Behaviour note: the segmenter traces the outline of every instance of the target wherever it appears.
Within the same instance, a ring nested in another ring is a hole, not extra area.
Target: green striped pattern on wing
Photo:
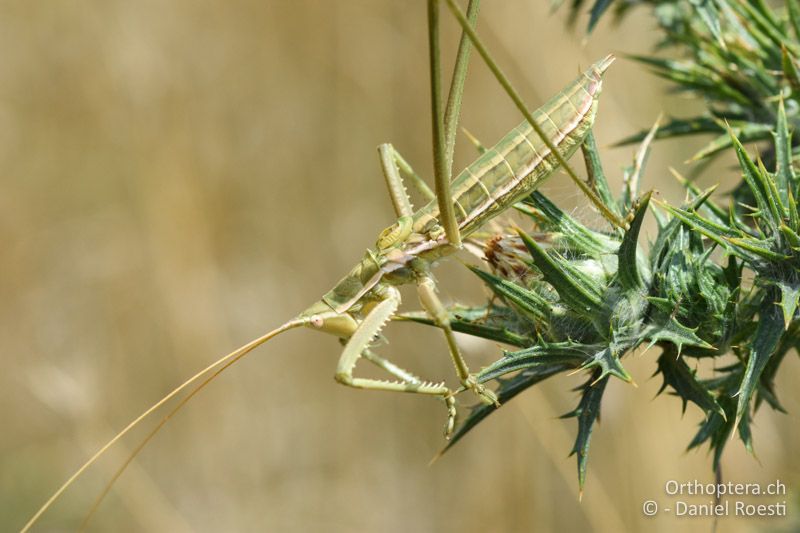
[[[465,169],[453,180],[452,187],[456,217],[462,235],[466,236],[474,231],[485,221],[495,216],[535,190],[557,167],[557,160],[526,120],[512,131]],[[532,114],[565,159],[571,156],[584,140],[593,123],[602,82],[602,75],[614,59],[611,55],[595,64]],[[437,203],[433,200],[414,214],[414,229],[419,232],[440,215]]]

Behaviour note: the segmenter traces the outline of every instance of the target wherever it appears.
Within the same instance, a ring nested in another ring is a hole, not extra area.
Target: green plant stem
[[[441,222],[448,240],[453,247],[460,248],[462,244],[451,197],[450,177],[447,171],[441,95],[441,65],[439,39],[439,0],[428,0],[429,61],[430,67],[431,104],[435,187]]]
[[[452,177],[453,156],[464,88],[472,45],[468,35],[462,32],[444,116],[445,156],[445,176]],[[467,18],[471,27],[475,27],[480,7],[480,0],[470,0],[467,10]]]

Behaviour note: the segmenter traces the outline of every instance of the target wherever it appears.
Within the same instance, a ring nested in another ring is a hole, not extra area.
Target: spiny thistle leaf
[[[505,352],[504,357],[496,361],[492,364],[482,369],[478,374],[479,381],[488,381],[512,372],[538,366],[568,366],[575,369],[585,363],[594,347],[569,342],[551,343],[540,342],[536,345],[523,350],[512,352]]]
[[[788,81],[792,89],[795,93],[800,91],[800,71],[796,60],[786,48],[782,46],[782,66],[784,75]]]
[[[589,183],[601,199],[615,215],[622,218],[622,213],[615,199],[612,194],[602,166],[595,138],[593,132],[590,132],[581,146],[587,172]],[[642,138],[648,134],[646,133]]]
[[[549,254],[526,233],[520,229],[519,234],[531,254],[534,262],[543,275],[546,281],[552,285],[566,304],[577,313],[589,317],[595,317],[603,312],[602,290],[595,282],[575,268],[569,265],[567,261],[552,258]]]
[[[750,454],[754,454],[752,435],[751,428],[750,430],[751,415],[749,411],[745,411],[738,423],[737,428],[741,439],[745,448]]]
[[[717,188],[717,186],[713,186],[703,191],[701,190],[690,181],[679,176],[679,181],[686,189],[689,192],[688,197],[694,200],[691,205],[691,209],[696,210],[700,210],[705,213],[708,219],[719,225],[724,225],[728,219],[729,213],[727,212],[714,201],[709,200],[710,196]]]
[[[656,239],[650,248],[650,259],[651,263],[655,264],[661,259],[670,243],[674,241],[675,233],[679,230],[682,220],[676,216],[661,227]],[[688,213],[696,210],[705,205],[715,188],[711,188],[698,195],[688,204],[681,208],[681,211]],[[668,205],[661,204],[665,209],[672,210]],[[720,227],[724,227],[717,221],[711,221]]]
[[[550,315],[550,310],[552,303],[535,292],[508,281],[484,271],[476,267],[469,267],[471,271],[480,277],[494,293],[507,301],[518,309],[536,323],[545,323]]]
[[[787,4],[789,16],[796,38],[800,39],[800,6],[795,2],[788,1]]]
[[[534,191],[531,195],[523,200],[522,205],[534,207],[534,211],[519,209],[533,218],[541,228],[555,235],[553,241],[565,245],[566,249],[583,254],[598,254],[613,253],[617,244],[606,235],[589,229],[559,208],[538,191]]]
[[[780,100],[774,97],[780,94],[791,101],[789,124],[796,124],[800,118],[800,78],[797,58],[800,54],[800,44],[797,33],[798,9],[796,1],[785,1],[786,15],[760,1],[738,0],[618,0],[616,11],[618,15],[626,13],[631,5],[651,5],[656,21],[665,35],[660,46],[677,48],[682,58],[667,59],[639,54],[630,56],[649,66],[658,75],[672,81],[676,90],[694,93],[706,100],[709,110],[702,116],[676,118],[661,130],[657,139],[697,133],[724,133],[723,124],[726,120],[742,142],[767,140]],[[695,155],[696,159],[708,157],[726,150],[730,145],[730,137],[721,135]],[[645,132],[623,139],[622,143],[637,142],[644,138]],[[571,5],[573,12],[585,3],[578,0]],[[784,22],[788,17],[790,24]]]
[[[737,138],[744,142],[752,142],[765,140],[770,137],[771,129],[770,125],[754,124],[743,124],[741,125],[730,125],[730,129]],[[733,146],[732,136],[725,132],[708,143],[701,149],[694,153],[689,159],[690,162],[698,161],[704,159],[714,156]]]
[[[599,419],[601,402],[609,377],[599,377],[599,373],[595,372],[590,379],[583,387],[583,394],[577,408],[573,411],[562,416],[562,418],[574,417],[578,418],[578,433],[575,444],[572,450],[572,454],[577,454],[577,461],[579,485],[581,493],[585,484],[589,449],[592,432],[595,422]]]
[[[729,438],[734,426],[735,403],[728,397],[721,396],[718,400],[726,416],[714,411],[700,424],[700,428],[695,436],[688,446],[688,450],[695,448],[708,441],[714,453],[713,458],[713,467],[715,471],[718,471],[721,456],[725,446],[730,439]]]
[[[594,28],[599,20],[613,2],[613,0],[596,0],[590,11],[590,19],[588,25],[587,32],[591,32]]]
[[[772,235],[778,233],[778,227],[782,219],[782,208],[779,198],[774,195],[772,188],[767,184],[770,179],[767,173],[756,167],[739,140],[734,134],[730,132],[732,142],[743,173],[743,178],[749,187],[756,201],[762,220],[768,220]]]
[[[661,202],[660,206],[665,209],[680,221],[688,225],[710,239],[727,249],[731,248],[729,240],[741,236],[741,232],[734,230],[729,227],[713,222],[701,216],[695,212],[673,207]]]
[[[527,369],[510,379],[501,382],[495,392],[501,407],[506,404],[517,395],[538,383],[557,374],[570,370],[573,367],[566,365],[558,366],[540,366]],[[466,419],[458,426],[442,452],[446,451],[465,436],[468,432],[493,412],[500,408],[492,404],[481,403],[472,408]]]
[[[609,346],[596,352],[584,366],[583,368],[587,369],[596,368],[600,371],[597,379],[604,379],[610,374],[628,383],[632,382],[632,378],[622,365],[619,359],[619,355]]]
[[[709,66],[687,61],[682,61],[637,55],[630,55],[629,58],[649,66],[655,74],[676,83],[679,89],[683,91],[700,91],[709,99],[720,101],[728,101],[745,106],[750,103],[749,98],[734,86],[726,84],[723,78]]]
[[[792,154],[791,135],[788,125],[783,100],[781,100],[778,109],[776,129],[774,136],[776,166],[775,181],[777,187],[781,195],[781,199],[784,206],[789,206],[790,203],[789,196],[797,190],[797,177],[794,172],[792,164]],[[791,229],[798,231],[796,226]]]
[[[782,362],[787,354],[792,350],[798,351],[800,348],[800,321],[793,321],[781,339],[778,347],[770,358],[760,376],[755,407],[757,410],[762,401],[766,401],[772,408],[780,412],[787,413],[778,400],[775,391],[774,379]]]
[[[524,334],[515,327],[517,323],[513,313],[507,308],[499,306],[490,306],[490,308],[483,307],[477,308],[450,308],[449,317],[451,326],[454,331],[513,346],[524,347],[533,344],[535,337]],[[435,327],[435,322],[424,312],[407,312],[399,315],[394,319],[401,320],[406,320]]]
[[[638,263],[638,259],[637,254],[639,233],[650,201],[651,193],[648,193],[640,199],[634,211],[634,216],[618,250],[618,276],[623,289],[628,290],[640,290],[644,288],[645,281]]]
[[[759,6],[758,2],[753,3],[742,1],[738,2],[734,0],[731,4],[734,9],[738,11],[741,15],[754,21],[759,29],[771,40],[773,45],[777,48],[783,45],[790,49],[794,54],[798,53],[798,46],[788,39],[788,35],[773,17],[771,10],[763,4]]]
[[[724,129],[717,120],[709,117],[697,117],[688,119],[679,119],[673,118],[665,124],[660,126],[655,136],[655,139],[660,139],[707,133],[723,133]],[[637,133],[624,138],[616,142],[611,146],[623,146],[640,142],[644,140],[651,130],[645,129]]]
[[[642,334],[649,339],[652,345],[661,342],[667,342],[675,345],[678,354],[680,354],[684,345],[688,345],[706,349],[713,349],[713,346],[697,336],[694,330],[680,324],[674,316],[664,314],[660,313],[658,317],[653,319],[650,325]]]
[[[776,243],[774,238],[762,239],[740,238],[728,238],[728,243],[732,245],[734,251],[743,258],[748,259],[753,263],[757,262],[757,258],[772,262],[783,262],[791,257],[779,252],[775,252]]]
[[[771,356],[775,351],[785,330],[782,313],[772,296],[775,291],[771,291],[761,306],[758,325],[750,346],[747,364],[738,394],[738,403],[736,409],[736,417],[737,421],[742,419],[748,411],[750,404],[750,400],[760,376]]]
[[[800,280],[795,279],[791,280],[781,280],[776,283],[781,294],[780,304],[783,315],[784,326],[788,329],[798,307],[798,300],[800,297]]]
[[[722,34],[719,17],[719,12],[712,0],[690,0],[700,18],[707,27],[713,36],[722,48],[726,47]]]
[[[660,389],[659,394],[665,390],[669,385],[682,400],[683,413],[685,413],[688,402],[692,402],[705,412],[715,412],[724,418],[725,414],[723,410],[709,390],[700,383],[693,372],[675,350],[667,349],[658,357],[658,369],[656,373],[660,373],[663,378],[663,383]]]

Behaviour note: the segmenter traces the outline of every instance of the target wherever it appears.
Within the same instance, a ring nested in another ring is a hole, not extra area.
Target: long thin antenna
[[[171,411],[136,449],[123,466],[114,477],[92,509],[92,513],[108,491],[113,483],[132,460],[153,436],[166,422],[173,415],[195,394],[224,370],[242,358],[256,348],[281,333],[308,323],[308,319],[293,319],[260,337],[251,341],[209,365],[178,386],[130,423],[103,446],[57,489],[49,499],[45,502],[22,528],[19,533],[26,533],[65,491],[72,484],[112,446],[143,420],[183,390],[207,373],[220,365],[225,365],[203,382],[188,395]]]

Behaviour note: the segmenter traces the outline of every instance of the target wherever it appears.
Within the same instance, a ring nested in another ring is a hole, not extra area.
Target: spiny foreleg
[[[456,412],[453,392],[443,383],[435,383],[423,381],[409,372],[378,356],[369,350],[370,344],[384,326],[395,313],[400,303],[400,293],[395,287],[383,287],[384,297],[367,315],[347,342],[339,360],[335,377],[337,382],[354,388],[415,393],[443,397],[448,410],[448,418],[445,430],[446,437],[451,434],[455,424]],[[358,361],[362,356],[383,368],[400,380],[398,381],[389,381],[367,378],[353,377],[353,371]]]

